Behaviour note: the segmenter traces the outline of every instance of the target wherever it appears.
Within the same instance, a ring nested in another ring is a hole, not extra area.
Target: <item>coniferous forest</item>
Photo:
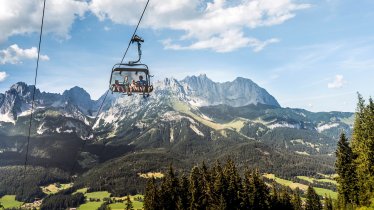
[[[313,210],[322,209],[321,199],[311,186],[304,194],[298,189],[293,191],[289,188],[283,187],[274,183],[265,183],[261,175],[258,170],[248,170],[242,175],[240,175],[233,161],[230,158],[223,166],[218,161],[209,169],[203,162],[202,166],[195,166],[191,171],[189,176],[181,175],[178,177],[171,166],[165,177],[160,182],[153,178],[148,181],[145,194],[144,205],[145,209],[189,209],[193,210],[208,209],[245,209],[252,210],[273,209],[298,210],[302,209]],[[301,198],[302,195],[306,198],[305,205]]]
[[[254,209],[258,210],[265,209],[325,210],[336,209],[374,209],[374,103],[371,97],[367,105],[360,94],[356,112],[353,134],[350,140],[342,131],[339,139],[336,152],[336,168],[338,188],[338,201],[333,201],[330,196],[319,197],[311,185],[304,193],[300,190],[294,190],[272,183],[265,182],[262,176],[258,170],[248,170],[241,175],[232,160],[228,159],[223,166],[218,161],[210,168],[204,163],[199,166],[193,167],[189,175],[177,174],[171,166],[165,177],[160,180],[149,179],[145,192],[144,206],[146,210],[151,209],[189,209],[193,210],[204,209]]]

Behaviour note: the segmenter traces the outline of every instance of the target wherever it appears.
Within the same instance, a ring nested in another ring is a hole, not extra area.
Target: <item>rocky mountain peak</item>
[[[151,95],[150,99],[154,105],[159,104],[159,101],[167,100],[169,98],[173,98],[190,104],[197,107],[219,105],[221,104],[236,107],[245,106],[251,104],[263,104],[281,107],[273,96],[272,96],[264,89],[260,87],[250,79],[239,77],[233,81],[221,83],[212,81],[206,74],[201,74],[197,76],[189,76],[182,80],[178,80],[174,78],[166,78],[160,81],[154,83],[155,90]],[[76,86],[63,92],[63,94],[57,94],[41,92],[36,88],[36,106],[62,108],[68,105],[77,107],[84,115],[92,115],[102,102],[102,98],[96,101],[92,100],[89,93],[80,87]],[[18,82],[10,87],[10,89],[0,96],[0,108],[1,114],[5,114],[10,117],[16,119],[18,114],[27,110],[31,102],[31,96],[34,88],[23,82]],[[104,106],[104,111],[109,110],[116,100],[122,98],[114,94]],[[128,102],[136,101],[134,98]]]
[[[63,96],[72,100],[79,101],[90,101],[91,99],[90,94],[82,88],[77,86],[76,86],[72,88],[63,92]]]
[[[94,105],[94,101],[92,101],[90,96],[89,93],[82,88],[77,86],[63,92],[62,96],[64,101],[68,103],[69,104],[73,104],[77,106],[80,110],[86,114],[88,114],[88,112]]]
[[[194,76],[196,75],[190,76],[188,76],[180,82],[182,82],[187,83],[192,86],[206,86],[206,85],[214,83],[211,79],[208,78],[206,74],[201,74],[198,76]]]
[[[189,76],[182,80],[181,83],[186,85],[189,93],[189,97],[195,106],[206,106],[224,104],[235,107],[243,106],[251,104],[265,104],[280,107],[279,103],[278,103],[274,97],[269,94],[266,90],[260,87],[255,83],[252,80],[241,77],[236,78],[234,81],[225,82],[223,83],[215,82],[208,78],[205,74],[202,74],[198,76]]]
[[[14,94],[24,98],[26,100],[30,99],[30,97],[33,91],[34,91],[34,87],[35,86],[31,85],[30,86],[23,82],[17,82],[17,83],[12,85],[7,93],[12,94]],[[38,95],[40,93],[38,89],[36,91],[36,95]]]
[[[242,82],[255,83],[250,79],[241,77],[237,77],[233,82]]]
[[[17,83],[12,85],[10,88],[11,90],[13,89],[17,91],[17,92],[21,92],[27,89],[28,89],[28,85],[26,83],[22,82],[17,82]]]

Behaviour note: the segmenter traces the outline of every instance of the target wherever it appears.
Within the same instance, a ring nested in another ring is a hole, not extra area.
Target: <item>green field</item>
[[[109,205],[109,206],[111,209],[112,210],[123,210],[125,206],[125,202],[123,203],[114,203]],[[135,210],[142,209],[143,209],[143,202],[135,201],[131,199],[133,204],[133,206]]]
[[[338,177],[338,174],[330,174],[326,175],[328,174],[316,173],[322,176],[327,179],[333,180]]]
[[[80,189],[79,189],[74,193],[73,194],[77,193],[81,193],[85,194],[87,192],[88,188],[82,188]]]
[[[75,193],[79,193],[77,192],[83,193],[87,200],[86,199],[86,203],[83,204],[78,207],[79,210],[91,210],[98,209],[104,202],[103,198],[108,198],[110,197],[110,193],[106,191],[91,192],[87,193],[87,188],[80,188],[82,189],[78,189]],[[100,201],[89,201],[90,198],[96,199],[100,199]]]
[[[308,186],[303,184],[297,183],[284,179],[279,178],[277,177],[273,174],[264,174],[263,176],[269,179],[271,179],[278,183],[282,185],[287,186],[294,190],[294,189],[298,188],[304,191],[307,190]]]
[[[305,176],[298,176],[296,177],[302,180],[306,181],[310,183],[313,183],[314,182],[314,178],[309,177]]]
[[[108,198],[110,197],[110,193],[106,191],[97,191],[99,192],[94,192],[86,193],[85,195],[87,199],[93,198],[103,200],[104,198]]]
[[[3,206],[5,208],[16,208],[20,207],[23,203],[15,200],[15,195],[6,195],[1,198],[0,197],[0,202]]]
[[[331,190],[322,188],[314,187],[315,190],[317,194],[321,196],[330,195],[332,199],[337,199],[338,195],[338,193]]]
[[[291,189],[295,189],[298,188],[304,191],[306,191],[308,187],[308,186],[303,184],[297,183],[287,180],[276,177],[274,174],[264,174],[263,176],[269,179],[271,179],[280,184],[284,186],[287,186],[291,188]],[[317,194],[321,196],[330,195],[332,199],[337,199],[337,192],[335,192],[331,190],[322,188],[314,187],[315,190]],[[315,179],[311,177],[302,176],[298,176],[297,178],[313,183],[314,180],[318,180],[319,182],[319,179]],[[327,180],[334,182],[333,180]]]
[[[103,202],[101,201],[99,202],[88,202],[79,206],[78,209],[81,210],[93,210],[97,209],[101,206]]]
[[[332,183],[331,184],[337,185],[337,182],[336,181],[329,178],[320,179],[312,178],[314,177],[301,176],[297,176],[298,179],[299,177],[299,179],[307,181],[311,183],[318,182]]]
[[[331,183],[335,185],[337,185],[337,182],[335,180],[327,179],[317,179],[318,182],[326,182]]]
[[[134,199],[139,197],[143,199],[144,199],[144,195],[136,194],[138,195],[130,196],[130,200],[132,201],[134,209],[136,210],[139,209],[143,209],[143,202],[135,201]],[[125,203],[125,202],[123,203],[114,203],[109,205],[112,210],[120,210],[124,209]],[[124,197],[114,197],[114,199],[118,199],[125,200],[127,196],[122,196]]]
[[[122,199],[120,200],[125,200],[127,196],[121,197],[110,197],[110,193],[106,191],[102,191],[92,192],[87,193],[87,188],[83,188],[78,190],[74,193],[80,192],[84,194],[86,198],[87,199],[85,204],[80,205],[78,208],[80,210],[91,210],[98,209],[104,202],[104,198],[109,198],[117,200]],[[134,199],[139,197],[144,199],[144,195],[133,195],[135,196],[130,196],[130,198],[133,203],[134,208],[135,210],[144,208],[143,207],[143,202],[135,201]],[[124,209],[125,205],[125,202],[121,203],[114,203],[109,205],[112,210],[120,210]],[[100,199],[100,201],[89,201],[90,198],[95,199]]]
[[[109,206],[111,210],[123,210],[125,207],[125,203],[112,203],[114,204],[110,204]]]
[[[58,187],[58,184],[54,183],[55,184],[51,184],[47,186],[42,186],[41,188],[44,193],[48,195],[50,194],[54,194],[62,190],[67,189],[73,186],[73,183],[64,184],[60,184]]]

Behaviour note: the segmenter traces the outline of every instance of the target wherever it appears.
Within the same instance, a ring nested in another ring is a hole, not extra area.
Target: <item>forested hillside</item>
[[[297,188],[294,190],[271,182],[265,183],[258,170],[246,170],[243,174],[238,171],[234,162],[230,159],[222,166],[218,161],[210,169],[203,163],[199,166],[194,166],[189,174],[181,174],[177,175],[171,166],[166,176],[161,181],[157,181],[153,178],[148,181],[145,194],[144,203],[145,210],[174,209],[224,209],[232,209],[265,210],[269,209],[300,210],[304,209],[309,210],[315,210],[322,209],[321,199],[310,185],[305,192]],[[325,209],[332,209],[332,198],[326,196],[324,202]],[[305,198],[304,202],[302,197]]]

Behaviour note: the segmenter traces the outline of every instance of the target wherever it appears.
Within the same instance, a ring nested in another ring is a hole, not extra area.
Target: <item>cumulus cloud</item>
[[[198,13],[194,10],[200,5],[200,0],[152,0],[149,4],[146,14],[141,25],[154,28],[159,28],[172,27],[173,23],[192,18]],[[138,0],[134,2],[133,0],[92,0],[89,6],[91,11],[101,20],[109,19],[116,23],[133,25],[137,24],[139,16],[145,5],[147,0]]]
[[[37,58],[37,54],[38,52],[36,47],[33,47],[29,49],[24,49],[20,48],[17,44],[14,44],[5,49],[0,51],[0,64],[7,64],[5,63],[16,64],[20,63],[25,59],[35,59]],[[50,59],[47,55],[40,55],[40,60],[45,61]]]
[[[236,0],[232,1],[226,0],[214,0],[209,2],[200,0],[151,0],[141,26],[156,29],[169,29],[181,32],[180,37],[168,37],[169,39],[163,42],[167,49],[181,50],[194,49],[208,49],[220,52],[228,52],[245,47],[250,47],[256,52],[260,51],[270,44],[280,41],[272,37],[262,40],[247,34],[249,30],[261,27],[266,27],[281,24],[295,16],[296,11],[308,8],[309,4],[296,3],[292,0]],[[69,38],[69,31],[76,18],[83,18],[87,11],[91,12],[101,20],[109,20],[118,24],[135,25],[147,0],[92,0],[88,1],[82,0],[51,0],[46,2],[45,32],[54,34],[62,38]],[[23,0],[13,0],[11,1],[2,1],[0,9],[0,42],[14,35],[23,35],[39,31],[42,11],[42,0],[27,1]]]
[[[198,41],[188,46],[182,46],[178,44],[173,44],[171,39],[164,40],[163,42],[165,49],[182,50],[210,49],[221,53],[230,52],[236,49],[248,47],[252,47],[254,52],[258,52],[265,48],[269,44],[278,42],[278,39],[270,39],[265,41],[261,41],[257,39],[245,37],[242,32],[235,30],[231,30],[233,31],[228,31],[207,40]]]
[[[0,82],[4,81],[8,75],[7,74],[6,72],[1,72],[0,70]]]
[[[4,41],[9,37],[15,35],[21,35],[39,32],[41,20],[43,1],[39,0],[27,1],[29,0],[13,0],[9,1],[1,1],[0,14],[0,42]],[[44,27],[44,32],[48,33],[52,33],[62,38],[69,38],[69,33],[71,26],[76,18],[77,17],[83,17],[88,8],[88,3],[84,1],[68,0],[51,0],[46,2],[46,9]]]
[[[328,83],[328,88],[333,89],[337,88],[341,88],[344,84],[345,82],[343,78],[343,75],[336,75],[334,80],[332,82]]]
[[[142,23],[142,27],[149,27],[157,29],[163,29],[163,28],[181,31],[185,34],[178,38],[163,40],[164,48],[177,50],[198,49],[210,49],[219,52],[229,52],[244,47],[250,47],[256,52],[260,51],[270,44],[278,42],[278,39],[274,38],[262,41],[244,34],[244,30],[281,24],[295,16],[295,11],[308,8],[310,4],[301,4],[293,3],[292,0],[243,0],[239,1],[217,0],[205,3],[200,0],[155,0],[150,3],[147,13]],[[91,11],[102,20],[109,19],[116,23],[134,25],[137,23],[137,19],[145,4],[146,0],[138,0],[135,5],[134,2],[129,0],[118,1],[104,0],[92,0],[90,4]],[[186,41],[192,42],[192,44],[185,46],[181,44]]]

